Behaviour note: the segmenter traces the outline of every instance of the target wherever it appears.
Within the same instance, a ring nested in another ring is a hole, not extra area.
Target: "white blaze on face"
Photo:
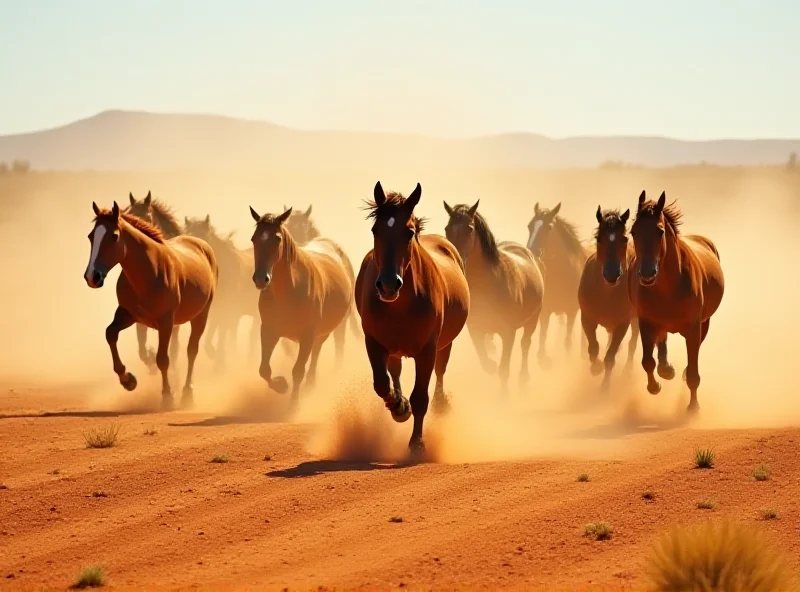
[[[91,279],[95,270],[96,261],[103,238],[106,233],[106,228],[100,224],[95,229],[92,241],[90,257],[88,265],[85,274],[85,278],[87,281]]]
[[[390,228],[394,226],[395,222],[395,218],[394,217],[390,217],[387,222],[387,226],[391,227]]]
[[[616,237],[615,238],[615,233],[610,233],[609,236],[609,240],[610,242],[614,242]]]
[[[539,231],[543,225],[543,220],[539,220],[535,222],[529,238],[528,245],[527,245],[529,250],[533,250],[535,244],[535,240],[537,236]]]
[[[264,242],[268,241],[270,235],[268,230],[264,230],[261,236],[261,240]]]

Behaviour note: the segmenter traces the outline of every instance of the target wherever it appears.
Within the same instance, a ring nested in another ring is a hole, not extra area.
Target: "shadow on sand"
[[[291,468],[271,471],[265,474],[267,477],[276,478],[288,478],[309,477],[316,476],[328,473],[343,472],[358,472],[380,470],[390,470],[403,468],[412,466],[416,463],[409,462],[395,463],[385,463],[365,461],[316,460],[312,461],[303,462]]]

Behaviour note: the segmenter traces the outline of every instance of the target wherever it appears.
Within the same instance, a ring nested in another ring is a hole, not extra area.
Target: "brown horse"
[[[670,333],[680,333],[685,339],[687,351],[687,366],[684,372],[684,378],[690,390],[690,402],[687,409],[691,413],[698,411],[697,392],[700,382],[698,362],[700,347],[707,335],[711,318],[721,303],[724,291],[724,277],[717,248],[711,240],[699,235],[681,235],[679,231],[682,214],[674,202],[667,207],[665,191],[656,202],[647,199],[643,190],[639,198],[637,215],[631,231],[634,240],[635,258],[631,265],[635,272],[628,275],[628,286],[630,299],[638,314],[643,352],[642,365],[648,377],[648,390],[652,395],[660,392],[661,386],[655,377],[656,363],[653,357],[653,347]]]
[[[287,228],[296,242],[301,246],[312,240],[322,236],[311,217],[313,206],[310,204],[305,212],[300,211],[296,211],[284,204],[284,211],[292,210],[292,213],[286,223]]]
[[[116,285],[118,304],[113,320],[106,330],[106,338],[110,348],[114,369],[123,387],[130,391],[136,388],[137,381],[120,360],[117,345],[119,333],[137,322],[158,330],[159,340],[156,362],[162,376],[162,394],[164,407],[172,407],[172,392],[168,376],[170,360],[168,349],[174,326],[191,322],[191,334],[187,346],[188,366],[182,401],[183,406],[191,405],[193,393],[192,376],[200,339],[205,328],[218,280],[218,268],[213,251],[207,243],[194,237],[181,236],[166,241],[157,228],[128,213],[122,213],[115,201],[111,210],[102,210],[93,202],[94,227],[89,236],[91,248],[89,261],[84,276],[89,288],[101,288],[109,271],[118,264],[123,268]]]
[[[462,259],[453,245],[443,237],[436,235],[421,236],[424,221],[413,214],[421,196],[422,189],[419,183],[407,199],[394,191],[386,195],[379,181],[374,187],[374,201],[368,203],[373,224],[374,247],[364,257],[356,282],[356,305],[361,316],[367,354],[372,368],[374,390],[384,402],[396,422],[406,422],[413,412],[414,422],[409,448],[417,455],[424,451],[422,432],[429,401],[428,389],[432,373],[436,374],[434,405],[442,409],[447,407],[443,382],[453,342],[463,329],[469,313],[470,295]],[[402,395],[400,381],[402,357],[414,358],[416,367],[415,384],[409,400]]]
[[[542,307],[544,281],[537,262],[531,252],[522,245],[509,241],[497,243],[486,221],[478,211],[479,201],[471,207],[463,203],[452,207],[444,201],[444,207],[449,217],[445,230],[447,238],[457,249],[463,260],[470,291],[470,311],[467,327],[484,370],[491,372],[498,368],[502,389],[507,390],[510,358],[517,330],[523,328],[521,341],[522,359],[520,382],[525,385],[529,381],[528,360],[532,336],[537,326]],[[503,345],[499,368],[486,352],[487,337],[498,333]]]
[[[171,239],[183,234],[184,232],[170,208],[158,198],[153,199],[149,190],[146,197],[140,200],[136,200],[132,193],[129,193],[129,205],[125,212],[152,224],[161,231],[162,235],[165,239]],[[139,348],[139,358],[149,367],[151,374],[157,373],[156,352],[151,348],[147,348],[147,326],[141,323],[137,323],[137,340]],[[177,369],[177,354],[179,347],[179,329],[173,332],[170,353],[173,357],[172,362],[172,367]]]
[[[598,224],[595,234],[596,250],[587,260],[582,274],[578,294],[582,328],[588,341],[588,352],[592,374],[596,376],[605,371],[602,386],[603,390],[608,389],[617,353],[630,326],[631,331],[626,367],[631,369],[639,335],[638,319],[628,296],[627,277],[634,255],[634,251],[626,233],[626,225],[630,215],[630,209],[621,214],[618,209],[602,211],[599,205],[595,216]],[[659,359],[659,372],[665,376],[674,375],[674,370],[667,360],[666,338],[658,343]],[[599,345],[596,334],[598,325],[606,329],[610,336],[603,362],[598,359]]]
[[[319,353],[325,340],[333,333],[336,344],[337,358],[341,358],[346,326],[346,320],[352,309],[354,277],[352,266],[341,248],[331,240],[322,238],[316,239],[303,246],[298,246],[284,224],[291,214],[291,209],[279,214],[260,215],[251,207],[251,214],[257,225],[252,238],[254,246],[254,271],[252,279],[260,293],[258,305],[261,319],[261,358],[260,374],[272,389],[283,394],[288,390],[288,383],[283,376],[273,377],[270,365],[271,357],[278,340],[283,337],[299,343],[299,348],[292,374],[292,400],[296,403],[310,356],[308,383],[314,384]]]
[[[215,298],[215,303],[209,318],[209,330],[206,337],[206,351],[211,358],[215,357],[218,369],[224,368],[226,347],[234,343],[240,318],[244,316],[252,316],[251,335],[251,355],[255,354],[258,337],[258,299],[250,286],[252,270],[254,266],[254,257],[252,248],[240,251],[232,241],[232,234],[225,237],[220,235],[210,221],[210,214],[203,218],[185,218],[184,226],[187,234],[201,239],[208,243],[215,252],[220,270],[220,279]],[[213,336],[218,332],[217,349],[213,344]]]
[[[534,216],[528,225],[529,235],[527,247],[542,260],[545,272],[545,289],[542,313],[540,317],[540,328],[538,357],[541,364],[547,368],[550,364],[546,351],[546,342],[550,314],[565,315],[566,319],[565,347],[569,352],[571,348],[574,325],[579,309],[577,294],[583,268],[590,252],[582,243],[574,225],[568,222],[558,215],[561,207],[560,202],[551,210],[540,208],[538,201],[534,207]],[[581,343],[585,338],[581,332]]]

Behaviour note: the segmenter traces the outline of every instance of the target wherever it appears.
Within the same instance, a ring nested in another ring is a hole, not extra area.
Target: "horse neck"
[[[681,238],[673,228],[668,224],[665,225],[666,246],[666,250],[664,258],[664,271],[667,275],[667,277],[676,278],[680,277],[682,260],[681,253]]]
[[[158,261],[162,258],[165,245],[157,242],[122,219],[120,225],[120,232],[125,248],[125,254],[120,264],[123,273],[128,279],[135,292],[139,294],[144,293],[157,276],[158,268]]]
[[[472,277],[475,280],[483,279],[492,274],[497,264],[491,260],[486,252],[482,243],[480,240],[476,240],[466,263],[466,274],[468,278]]]
[[[173,238],[182,234],[183,232],[177,222],[171,220],[156,209],[152,210],[154,221],[166,238]]]
[[[273,281],[277,291],[291,290],[298,284],[298,276],[306,274],[309,266],[308,256],[300,247],[300,246],[288,232],[284,232],[284,250],[280,260],[277,263],[274,269]]]
[[[411,252],[409,264],[404,274],[404,283],[409,283],[409,279],[415,294],[426,293],[436,287],[431,285],[432,281],[428,272],[435,264],[432,257],[422,245],[416,237],[411,243]]]

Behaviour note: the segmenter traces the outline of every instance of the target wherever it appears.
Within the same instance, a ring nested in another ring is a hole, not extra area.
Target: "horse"
[[[709,239],[700,235],[682,235],[679,229],[683,215],[674,202],[666,206],[666,193],[662,192],[658,201],[647,200],[645,190],[639,196],[637,215],[631,230],[636,255],[630,267],[636,271],[628,276],[629,296],[639,318],[641,342],[643,351],[642,366],[647,375],[647,390],[652,394],[659,394],[661,386],[654,376],[656,365],[652,352],[654,344],[660,342],[669,333],[679,333],[684,337],[687,351],[687,365],[682,376],[690,390],[690,400],[687,410],[690,414],[698,412],[697,392],[700,382],[699,365],[699,350],[708,333],[711,318],[720,306],[724,292],[724,276],[717,246]]]
[[[571,350],[574,325],[579,309],[577,294],[583,267],[591,251],[580,240],[576,227],[558,215],[561,207],[560,201],[553,209],[540,208],[538,201],[534,207],[534,216],[528,224],[529,235],[527,243],[528,249],[542,261],[545,274],[545,289],[542,313],[540,317],[539,349],[538,354],[539,363],[544,367],[550,367],[550,361],[546,351],[546,340],[551,314],[563,314],[566,318],[565,347],[567,351]],[[581,334],[581,344],[585,337]]]
[[[322,236],[311,217],[313,206],[310,204],[305,212],[297,211],[293,211],[286,223],[287,228],[296,242],[301,246],[312,240]],[[284,204],[283,207],[285,211],[293,209]]]
[[[423,425],[429,402],[428,392],[431,375],[435,370],[434,410],[446,410],[449,404],[445,396],[443,380],[454,340],[465,326],[470,308],[470,293],[463,261],[456,248],[444,237],[437,235],[422,235],[425,220],[414,215],[414,209],[421,199],[422,188],[419,183],[407,198],[396,192],[385,194],[379,181],[374,188],[374,200],[367,202],[368,219],[374,220],[373,228],[374,246],[363,259],[356,281],[356,306],[361,317],[367,355],[372,369],[374,391],[383,400],[393,419],[399,423],[407,421],[413,412],[414,423],[409,445],[412,455],[424,454]],[[403,396],[400,383],[402,357],[414,357],[416,370],[414,387],[409,399]]]
[[[256,288],[260,291],[258,306],[261,322],[261,357],[260,375],[272,389],[281,394],[288,392],[288,383],[283,376],[272,377],[270,359],[279,339],[283,337],[299,343],[298,352],[292,372],[292,404],[298,401],[302,381],[306,376],[306,365],[310,360],[307,383],[310,387],[315,383],[318,358],[322,345],[333,332],[336,345],[337,361],[341,361],[347,318],[352,312],[354,277],[353,268],[343,250],[330,239],[318,238],[301,247],[296,243],[285,224],[291,213],[291,209],[279,214],[259,214],[250,206],[250,214],[257,224],[252,239],[254,247],[254,271],[252,279]]]
[[[632,368],[633,360],[639,335],[639,322],[628,295],[627,278],[634,255],[634,249],[627,236],[626,225],[630,216],[630,209],[621,214],[619,210],[603,210],[598,206],[596,217],[598,226],[595,232],[596,249],[587,260],[582,273],[578,293],[582,329],[587,339],[591,373],[596,376],[604,372],[601,388],[605,392],[609,387],[617,353],[630,326],[631,334],[628,345],[626,368]],[[674,375],[674,369],[667,360],[666,338],[658,343],[659,371],[665,376]],[[599,345],[596,334],[598,325],[606,329],[610,336],[603,362],[598,359]]]
[[[170,208],[158,198],[153,199],[149,190],[145,198],[138,200],[129,192],[129,205],[125,212],[152,224],[161,231],[162,235],[165,239],[171,239],[183,234],[184,232]],[[141,323],[136,324],[139,355],[142,362],[150,368],[151,375],[157,372],[156,353],[152,348],[147,348],[147,326]],[[179,348],[179,330],[174,330],[172,338],[174,342],[171,346],[176,353]],[[177,368],[177,358],[172,361]]]
[[[472,206],[461,204],[452,207],[443,201],[449,219],[445,229],[446,237],[457,249],[464,263],[470,294],[470,312],[466,326],[484,370],[490,372],[498,371],[503,391],[508,387],[510,357],[518,328],[524,328],[521,340],[522,359],[520,381],[524,386],[529,382],[528,359],[532,336],[537,326],[542,308],[544,289],[543,276],[535,258],[525,246],[509,241],[497,242],[485,219],[478,211],[479,200]],[[486,352],[487,338],[496,333],[500,335],[503,347],[499,368]]]
[[[101,209],[93,202],[94,226],[88,237],[90,242],[90,256],[84,276],[89,288],[101,288],[109,271],[119,263],[122,270],[116,286],[118,304],[113,320],[106,330],[106,339],[110,349],[114,369],[122,386],[129,391],[136,389],[137,381],[121,361],[117,347],[119,333],[137,322],[157,330],[159,335],[156,363],[162,375],[162,403],[165,409],[172,409],[172,392],[168,375],[171,354],[168,350],[174,326],[190,322],[192,327],[187,349],[188,365],[181,403],[184,408],[191,406],[193,397],[193,372],[200,339],[205,328],[217,285],[219,273],[214,252],[207,243],[194,237],[181,236],[167,240],[156,227],[129,213],[121,212],[116,201],[111,210]]]
[[[187,234],[200,238],[209,244],[215,253],[220,270],[220,282],[215,298],[215,304],[209,319],[209,330],[206,337],[206,351],[209,357],[216,358],[217,368],[223,368],[225,361],[224,351],[226,346],[235,341],[239,321],[242,316],[250,316],[253,320],[251,327],[251,356],[256,351],[254,346],[258,338],[257,320],[258,316],[258,300],[249,287],[251,280],[251,270],[254,265],[253,249],[240,250],[232,241],[232,233],[225,237],[220,235],[210,221],[210,214],[204,218],[193,218],[185,217],[184,226]],[[219,333],[216,350],[213,344],[213,338],[218,329]]]

